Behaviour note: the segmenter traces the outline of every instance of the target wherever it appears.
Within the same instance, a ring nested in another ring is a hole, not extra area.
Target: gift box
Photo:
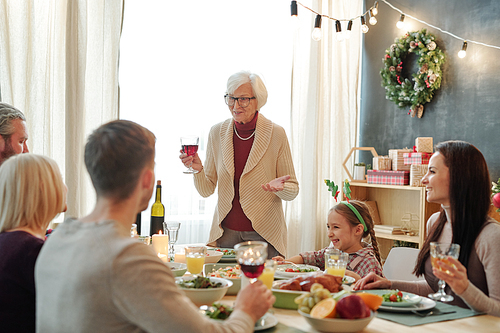
[[[392,170],[397,171],[410,171],[410,165],[405,165],[404,162],[404,153],[409,153],[413,151],[410,149],[405,149],[407,148],[403,149],[390,149],[389,152],[389,157],[391,158],[392,162]]]
[[[410,171],[388,171],[372,170],[368,170],[367,181],[369,183],[374,184],[397,185],[409,185],[409,177]]]
[[[410,170],[410,186],[419,187],[424,186],[421,181],[423,177],[424,177],[428,170],[428,164],[412,164]]]
[[[432,155],[432,153],[427,153],[413,152],[411,153],[405,153],[403,154],[404,158],[404,163],[405,165],[409,165],[418,164],[418,165],[425,164],[429,164],[429,160]]]
[[[391,170],[392,168],[392,161],[390,157],[388,156],[375,156],[377,157],[373,157],[373,162],[372,160],[373,167],[372,165],[373,170]]]
[[[415,140],[415,146],[416,152],[434,153],[433,152],[433,138],[431,137],[417,137]]]

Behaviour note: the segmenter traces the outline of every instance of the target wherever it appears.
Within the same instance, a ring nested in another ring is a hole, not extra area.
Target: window
[[[241,70],[249,70],[257,73],[263,78],[269,93],[268,101],[261,111],[264,115],[287,130],[289,135],[290,110],[292,35],[289,2],[264,0],[176,1],[149,0],[126,2],[120,50],[120,118],[134,121],[150,129],[157,136],[156,153],[156,179],[162,180],[162,201],[165,207],[165,221],[181,221],[178,243],[198,243],[207,242],[217,198],[217,191],[209,198],[202,198],[195,189],[192,176],[183,174],[184,167],[178,158],[180,154],[180,137],[184,135],[196,135],[200,136],[199,155],[205,161],[206,140],[211,126],[230,117],[224,98],[227,78],[232,74]],[[142,213],[142,234],[148,234],[153,195],[149,208]]]

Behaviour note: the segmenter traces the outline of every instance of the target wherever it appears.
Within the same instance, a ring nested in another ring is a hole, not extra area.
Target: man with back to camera
[[[28,137],[26,125],[26,119],[23,113],[16,108],[6,103],[0,102],[0,165],[8,158],[14,155],[22,153],[27,153],[29,152],[26,141],[28,140]]]
[[[154,169],[155,137],[150,131],[135,123],[123,120],[116,120],[101,126],[89,136],[85,149],[85,163],[95,189],[97,198],[95,208],[89,215],[78,220],[69,218],[55,230],[42,248],[35,267],[37,332],[252,332],[256,321],[271,307],[275,300],[271,292],[259,281],[241,290],[237,297],[232,315],[225,322],[216,322],[199,313],[197,308],[175,284],[173,273],[155,254],[151,248],[130,237],[130,230],[138,212],[146,209],[154,189],[155,177]]]

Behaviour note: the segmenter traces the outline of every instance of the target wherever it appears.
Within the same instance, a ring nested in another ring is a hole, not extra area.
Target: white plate
[[[278,324],[278,320],[274,315],[270,313],[266,313],[263,317],[258,320],[254,328],[254,331],[259,331],[263,330],[268,329],[277,325]]]
[[[355,278],[348,276],[344,276],[343,280],[343,284],[348,285],[350,285],[355,282]]]
[[[276,268],[275,274],[275,278],[283,278],[287,279],[295,277],[299,275],[304,275],[319,271],[319,268],[315,266],[308,265],[302,264],[294,265],[288,264],[284,264],[282,265],[278,265]],[[309,269],[313,269],[313,271],[311,272],[286,272],[284,271],[289,268],[293,268],[292,269],[298,268],[305,269],[305,268]]]
[[[403,297],[403,302],[382,302],[382,306],[386,307],[395,308],[407,308],[412,307],[412,309],[414,309],[413,307],[422,301],[422,297],[411,293],[403,292],[402,291]],[[364,292],[375,294],[382,296],[389,293],[393,291],[394,290],[390,290],[382,289],[380,290],[364,290]]]
[[[419,311],[423,311],[431,309],[435,307],[436,306],[436,302],[430,299],[423,297],[422,296],[421,302],[415,305],[408,307],[397,307],[385,306],[381,305],[378,309],[379,310],[391,312],[410,312],[414,310]]]

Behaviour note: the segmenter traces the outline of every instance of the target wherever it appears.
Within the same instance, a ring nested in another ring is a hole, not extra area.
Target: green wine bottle
[[[159,181],[158,179],[156,189],[156,198],[155,202],[152,206],[151,211],[150,234],[151,236],[154,234],[163,233],[164,211],[164,206],[161,202],[161,188],[162,188],[160,179]]]

